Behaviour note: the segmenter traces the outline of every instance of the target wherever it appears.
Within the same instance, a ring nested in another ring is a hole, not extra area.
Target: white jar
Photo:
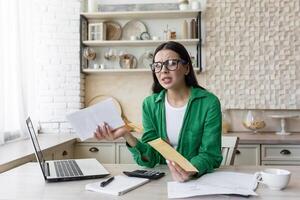
[[[152,36],[152,40],[156,40],[154,41],[159,40],[159,37],[157,36]]]
[[[179,9],[182,10],[188,10],[189,7],[188,4],[182,3],[183,4],[179,4]]]
[[[99,64],[95,63],[93,65],[94,70],[95,69],[99,69]]]
[[[192,10],[200,10],[201,6],[199,1],[197,0],[195,0],[191,2],[191,6]]]

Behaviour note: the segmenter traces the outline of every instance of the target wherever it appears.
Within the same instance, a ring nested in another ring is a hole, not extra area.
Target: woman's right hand
[[[95,138],[99,140],[105,139],[111,141],[112,141],[120,137],[122,137],[130,132],[128,128],[125,126],[121,127],[117,129],[113,130],[112,129],[107,123],[103,123],[99,125],[98,124],[97,128],[94,133]]]

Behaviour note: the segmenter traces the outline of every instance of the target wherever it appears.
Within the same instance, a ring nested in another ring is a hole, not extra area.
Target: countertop
[[[287,144],[293,145],[294,144],[300,144],[300,133],[293,133],[290,135],[284,136],[276,135],[275,132],[271,133],[270,132],[266,132],[258,133],[254,134],[250,132],[230,132],[222,135],[225,136],[238,136],[240,140],[239,141],[240,144]]]
[[[258,133],[254,134],[250,132],[230,132],[222,135],[225,136],[238,136],[239,138],[239,143],[242,144],[292,144],[300,144],[300,132],[291,134],[292,135],[284,136],[280,136],[275,134],[275,132],[271,133],[271,132]],[[82,142],[92,143],[103,142],[125,142],[124,138],[120,138],[114,141],[101,140],[100,142],[99,140],[92,138],[94,139],[89,139]],[[133,133],[134,137],[141,138],[143,134],[137,133]]]
[[[0,173],[5,170],[6,170],[8,164],[9,165],[15,166],[14,162],[22,163],[26,163],[26,162],[30,161],[30,159],[34,158],[34,149],[31,141],[28,137],[28,139],[11,142],[0,146]],[[51,148],[54,148],[59,145],[63,145],[70,142],[76,142],[76,135],[74,134],[38,134],[38,138],[41,149],[44,150]]]
[[[0,196],[4,199],[49,199],[76,200],[87,199],[91,200],[108,199],[141,199],[145,200],[162,199],[167,199],[167,182],[172,181],[172,177],[166,165],[160,165],[152,170],[164,171],[167,175],[158,180],[152,181],[140,187],[121,196],[114,196],[101,193],[87,191],[84,189],[86,184],[89,183],[105,180],[107,178],[89,180],[73,181],[54,183],[46,183],[43,177],[40,169],[37,163],[29,163],[0,174]],[[247,198],[239,196],[229,195],[218,195],[189,198],[187,199],[226,199],[239,200],[252,199],[289,200],[300,199],[300,171],[299,167],[293,166],[277,166],[275,167],[290,170],[292,175],[288,186],[284,190],[278,191],[273,191],[260,183],[256,191],[258,195]],[[134,164],[107,164],[103,166],[114,176],[121,174],[124,170],[129,171],[142,168]],[[248,173],[254,173],[269,167],[267,166],[223,166],[217,171],[228,171]]]

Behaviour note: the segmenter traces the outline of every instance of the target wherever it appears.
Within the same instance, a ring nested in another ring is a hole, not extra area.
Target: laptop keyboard
[[[83,174],[75,160],[63,160],[59,161],[54,161],[54,164],[57,176],[60,177],[66,177],[79,176],[83,176]]]

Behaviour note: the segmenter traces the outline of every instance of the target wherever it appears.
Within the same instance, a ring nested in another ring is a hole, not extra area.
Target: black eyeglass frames
[[[156,73],[159,73],[162,69],[164,65],[169,71],[176,71],[174,70],[178,69],[178,63],[185,64],[187,64],[187,61],[180,59],[170,59],[168,60],[167,60],[163,62],[155,62],[151,64],[150,65],[152,71]]]

